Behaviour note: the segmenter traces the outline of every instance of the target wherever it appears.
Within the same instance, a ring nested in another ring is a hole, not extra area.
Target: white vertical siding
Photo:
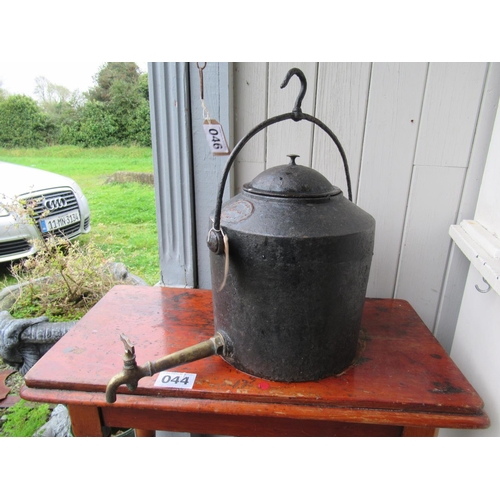
[[[388,298],[393,297],[410,184],[420,116],[427,72],[427,63],[383,63],[373,65],[365,129],[365,134],[357,203],[374,217],[376,221],[375,247],[367,294],[372,297]]]
[[[441,292],[451,242],[448,233],[448,228],[456,219],[465,172],[462,168],[425,166],[415,166],[412,179],[405,225],[395,293],[395,297],[407,299],[411,304],[418,304],[419,315],[427,325],[433,326]]]
[[[373,297],[396,297],[408,300],[432,330],[436,325],[455,324],[448,316],[457,314],[461,293],[447,293],[443,301],[443,290],[453,281],[449,275],[452,270],[465,273],[458,256],[453,260],[447,227],[455,221],[463,206],[474,206],[478,192],[469,186],[478,183],[484,167],[485,152],[492,130],[494,114],[500,93],[499,63],[236,63],[234,72],[235,136],[236,141],[264,119],[292,110],[299,88],[299,79],[293,78],[284,90],[279,86],[289,68],[296,66],[303,70],[309,82],[302,110],[319,118],[339,137],[348,157],[355,201],[375,217],[377,225],[374,256],[367,294]],[[332,141],[320,130],[309,123],[290,122],[274,125],[256,136],[244,149],[235,163],[235,189],[239,190],[243,184],[267,167],[285,163],[287,154],[293,153],[301,156],[299,163],[318,169],[347,195],[341,159]]]
[[[268,63],[234,63],[234,93],[233,97],[234,109],[234,125],[235,143],[249,132],[255,126],[267,118]],[[239,192],[244,184],[250,181],[265,168],[266,160],[266,134],[261,133],[256,136],[246,145],[238,156],[237,165],[234,171],[234,189]]]
[[[319,66],[315,116],[325,123],[339,138],[348,157],[353,196],[353,200],[357,200],[357,192],[359,179],[367,105],[371,71],[371,63],[328,63]],[[347,194],[343,163],[335,145],[332,141],[322,130],[315,128],[314,132],[313,165],[335,185],[339,187]]]
[[[415,156],[415,164],[420,165],[467,167],[474,136],[481,101],[487,63],[431,63],[427,81],[417,150]]]

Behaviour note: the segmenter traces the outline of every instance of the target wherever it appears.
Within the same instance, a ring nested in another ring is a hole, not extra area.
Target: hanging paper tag
[[[227,155],[230,153],[229,149],[223,130],[222,126],[217,121],[212,119],[213,120],[205,120],[203,124],[204,129],[207,141],[209,145],[211,152],[215,155]]]

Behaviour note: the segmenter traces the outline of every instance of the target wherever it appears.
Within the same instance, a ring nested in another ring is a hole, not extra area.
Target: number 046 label
[[[173,372],[169,372],[165,371],[161,372],[155,382],[154,386],[159,387],[179,388],[186,389],[192,389],[196,378],[196,374]]]
[[[217,121],[213,120],[203,122],[203,126],[208,144],[212,153],[215,155],[226,155],[230,153],[228,145],[221,125]]]

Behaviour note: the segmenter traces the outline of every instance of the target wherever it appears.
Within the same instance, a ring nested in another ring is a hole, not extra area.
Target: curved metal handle
[[[212,226],[207,235],[207,245],[211,251],[217,254],[222,254],[224,251],[223,236],[220,227],[221,212],[224,189],[229,172],[236,157],[249,140],[259,132],[271,125],[290,119],[297,121],[305,120],[313,123],[326,132],[336,145],[343,160],[348,192],[348,198],[352,202],[352,193],[350,177],[347,158],[340,142],[336,136],[325,124],[315,117],[302,112],[301,105],[307,89],[307,82],[304,74],[299,68],[292,68],[288,72],[281,86],[282,89],[287,85],[293,75],[298,76],[301,82],[301,88],[292,112],[283,114],[266,120],[252,129],[249,133],[240,140],[235,147],[228,158],[219,187],[214,216],[214,221]]]

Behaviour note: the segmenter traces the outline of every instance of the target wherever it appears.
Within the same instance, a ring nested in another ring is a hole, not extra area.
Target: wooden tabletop
[[[25,399],[113,408],[174,409],[180,412],[258,415],[318,420],[339,419],[346,422],[366,422],[382,424],[466,428],[486,428],[489,422],[480,397],[406,301],[387,299],[366,299],[358,357],[353,365],[341,375],[313,382],[289,383],[272,382],[245,374],[235,369],[218,356],[203,359],[171,370],[197,374],[193,389],[163,388],[153,386],[159,374],[140,380],[138,389],[133,395],[123,386],[119,388],[117,400],[113,405],[106,404],[104,393],[110,378],[122,369],[123,346],[119,334],[124,333],[135,346],[138,365],[210,338],[214,333],[211,291],[194,289],[177,289],[161,287],[116,286],[25,375],[26,385],[21,394]]]

